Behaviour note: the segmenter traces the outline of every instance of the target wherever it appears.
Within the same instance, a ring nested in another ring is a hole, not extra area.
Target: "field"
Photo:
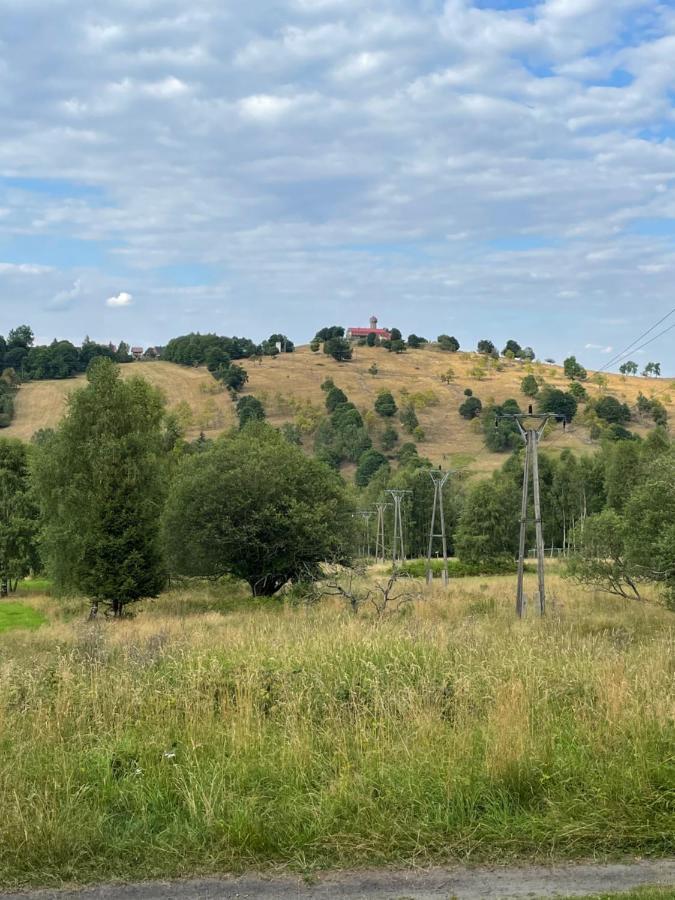
[[[488,472],[502,465],[503,456],[485,450],[478,423],[466,422],[457,412],[467,386],[485,403],[515,397],[524,409],[529,401],[520,392],[520,383],[526,372],[523,363],[502,361],[502,370],[489,372],[485,378],[476,377],[477,354],[467,353],[445,353],[429,347],[396,355],[377,348],[356,347],[353,361],[341,364],[322,354],[301,346],[295,353],[255,362],[244,361],[250,380],[246,391],[262,399],[271,422],[276,425],[292,420],[308,404],[323,411],[322,382],[330,376],[362,411],[371,411],[378,391],[390,388],[400,404],[402,390],[414,394],[433,391],[439,402],[417,412],[426,437],[419,450],[439,465],[467,467],[476,472]],[[210,437],[231,426],[235,422],[234,408],[227,393],[219,392],[208,371],[161,362],[132,363],[121,368],[125,377],[139,373],[164,391],[169,408],[190,411],[186,421],[188,437],[195,438],[202,429]],[[83,378],[65,381],[28,383],[22,387],[17,397],[15,421],[1,434],[28,440],[37,429],[55,426],[63,412],[66,396]],[[672,414],[675,391],[668,380],[608,375],[607,391],[633,405],[639,393],[658,396]],[[565,432],[559,429],[545,441],[547,449],[557,451],[567,447],[583,452],[593,449],[586,428],[574,424]],[[560,367],[543,364],[533,370],[555,386],[564,387],[567,383]],[[448,385],[441,383],[440,376],[452,367],[455,379]],[[601,389],[589,382],[586,387],[593,397]],[[368,374],[373,362],[379,367],[377,375]],[[630,426],[639,432],[646,430],[639,424]]]
[[[549,581],[559,605],[548,619],[514,620],[512,577],[453,581],[446,594],[439,585],[398,615],[352,615],[333,598],[310,607],[275,601],[254,603],[235,585],[178,588],[136,610],[136,619],[85,624],[85,604],[26,593],[21,602],[50,619],[42,628],[0,633],[0,883],[6,885],[160,877],[284,866],[308,873],[320,868],[369,865],[421,865],[429,862],[669,855],[675,850],[675,713],[673,687],[675,627],[672,615],[653,603],[636,604],[587,594],[559,579],[552,566]]]

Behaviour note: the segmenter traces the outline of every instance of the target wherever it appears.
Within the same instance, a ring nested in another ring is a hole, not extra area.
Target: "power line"
[[[670,311],[633,341],[628,346],[618,353],[613,356],[598,372],[603,372],[612,365],[621,360],[624,355],[630,352],[634,352],[641,349],[664,334],[675,326],[671,326],[658,334],[641,346],[635,347],[639,342],[661,324],[667,320],[675,311],[675,306]]]
[[[657,340],[661,337],[674,329],[675,329],[675,323],[674,323],[645,342],[635,347],[630,351],[624,354],[622,358],[626,358],[633,353],[641,350],[645,347]]]

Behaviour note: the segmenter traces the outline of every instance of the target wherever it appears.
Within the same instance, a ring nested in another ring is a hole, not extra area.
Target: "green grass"
[[[37,629],[46,622],[45,616],[40,612],[30,607],[20,603],[2,600],[0,603],[0,633],[18,629]]]
[[[15,631],[0,638],[0,883],[7,885],[177,876],[283,865],[307,871],[321,867],[490,860],[666,855],[675,853],[675,723],[672,716],[675,618],[660,607],[589,597],[551,575],[550,585],[559,602],[559,613],[542,622],[534,616],[519,624],[513,616],[513,578],[480,578],[453,582],[447,594],[436,584],[426,600],[382,620],[348,614],[336,601],[309,608],[244,602],[230,590],[192,586],[148,604],[129,622],[59,620],[57,600],[43,601],[52,623],[34,632]]]
[[[613,893],[605,893],[590,895],[580,899],[578,895],[574,898],[571,897],[567,900],[673,900],[675,897],[675,887],[646,887],[625,892]]]

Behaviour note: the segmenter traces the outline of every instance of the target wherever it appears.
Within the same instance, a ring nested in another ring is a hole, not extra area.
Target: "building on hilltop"
[[[139,360],[142,358],[144,350],[143,347],[135,346],[131,348],[130,353],[134,360]]]
[[[370,316],[370,327],[351,327],[347,329],[346,336],[348,340],[354,341],[363,338],[367,338],[369,334],[374,334],[380,340],[391,340],[391,334],[389,330],[377,327],[378,321],[377,316]]]

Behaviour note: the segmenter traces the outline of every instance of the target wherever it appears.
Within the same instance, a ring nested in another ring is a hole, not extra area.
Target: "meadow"
[[[320,385],[331,377],[365,415],[377,420],[372,411],[379,390],[391,390],[400,406],[406,396],[425,396],[432,402],[418,404],[417,414],[425,435],[418,452],[444,467],[465,468],[475,474],[486,474],[502,466],[504,455],[486,450],[479,422],[465,420],[457,413],[467,387],[486,404],[515,398],[524,410],[531,401],[521,393],[521,383],[528,367],[521,361],[500,360],[498,366],[480,374],[480,356],[471,352],[447,353],[431,347],[394,354],[381,348],[355,347],[353,361],[341,364],[322,353],[312,353],[306,345],[289,354],[255,360],[239,360],[250,376],[242,395],[254,395],[263,402],[268,420],[277,427],[287,422],[309,420],[325,411],[325,398]],[[205,368],[192,368],[160,360],[123,365],[120,370],[124,379],[139,374],[164,392],[169,410],[180,414],[188,439],[195,439],[201,431],[213,438],[237,423],[231,396],[216,383]],[[36,381],[23,384],[17,395],[15,419],[2,435],[28,441],[39,428],[55,427],[62,417],[69,393],[85,384],[85,376],[57,381]],[[659,398],[671,411],[675,392],[673,380],[623,376],[606,372],[607,392],[634,406],[639,392]],[[568,448],[582,454],[595,451],[598,444],[590,441],[588,429],[576,421],[565,430],[556,429],[544,439],[546,450],[556,453]],[[532,370],[557,388],[568,389],[561,366],[536,362]],[[590,380],[585,385],[590,397],[598,398],[602,389]],[[647,423],[636,421],[629,426],[638,433],[647,434]],[[454,378],[446,385],[440,379],[451,368]],[[313,447],[313,434],[304,437],[305,448]]]
[[[249,600],[237,584],[181,586],[136,609],[134,619],[85,623],[85,603],[25,592],[20,603],[49,621],[33,631],[18,627],[0,634],[0,883],[4,886],[144,878],[286,866],[306,873],[334,866],[419,865],[432,862],[672,855],[675,850],[675,618],[656,603],[633,603],[580,591],[551,572],[549,582],[558,607],[547,619],[513,617],[513,577],[459,579],[390,615],[352,614],[335,598],[313,605]]]

